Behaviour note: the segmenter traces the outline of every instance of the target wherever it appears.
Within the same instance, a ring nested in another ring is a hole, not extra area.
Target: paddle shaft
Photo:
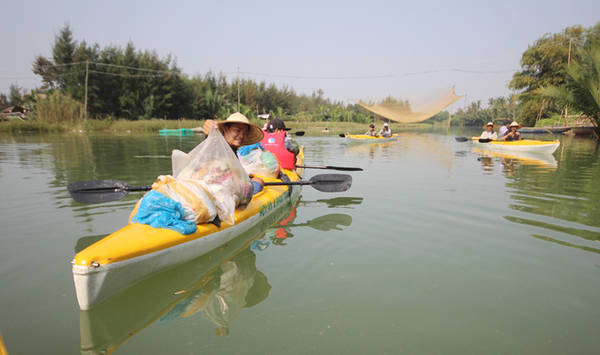
[[[130,186],[125,182],[114,180],[95,180],[93,181],[82,181],[69,184],[67,188],[72,197],[77,201],[83,203],[97,203],[114,201],[119,200],[124,197],[130,192],[151,190],[152,186]],[[352,183],[352,178],[350,175],[334,174],[320,174],[312,177],[309,181],[279,182],[266,182],[263,186],[298,185],[309,185],[318,190],[324,192],[340,192],[348,190]]]
[[[473,140],[466,137],[455,137],[455,140],[458,142],[467,142]],[[478,142],[481,143],[488,143],[492,141],[493,141],[493,139],[485,138],[478,138]]]
[[[328,166],[314,166],[300,165],[296,165],[296,168],[315,169],[337,170],[344,171],[363,171],[363,169],[362,168],[354,167],[348,167]]]

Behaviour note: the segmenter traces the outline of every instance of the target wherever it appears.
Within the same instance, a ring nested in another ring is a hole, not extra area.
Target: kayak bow
[[[236,210],[234,226],[223,223],[218,227],[213,224],[198,225],[195,233],[184,235],[169,229],[155,228],[143,224],[132,223],[111,234],[76,254],[72,262],[72,269],[77,298],[80,308],[85,311],[105,299],[155,272],[170,266],[182,263],[207,253],[240,235],[299,197],[301,186],[267,186],[252,198],[251,202],[244,208]],[[302,169],[282,170],[292,182],[301,180]],[[305,163],[302,149],[298,157],[298,164]],[[263,179],[267,182],[281,182],[277,179]]]

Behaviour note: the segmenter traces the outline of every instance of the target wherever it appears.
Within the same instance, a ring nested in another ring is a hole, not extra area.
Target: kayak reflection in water
[[[247,248],[231,260],[224,263],[215,271],[210,282],[172,308],[160,321],[165,321],[189,317],[199,312],[206,318],[210,320],[216,325],[215,334],[220,337],[229,335],[229,325],[241,312],[243,308],[249,308],[263,301],[268,297],[271,287],[265,275],[256,269],[256,254]]]

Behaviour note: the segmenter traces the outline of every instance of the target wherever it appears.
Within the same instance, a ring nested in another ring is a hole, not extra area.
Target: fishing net
[[[424,121],[434,116],[450,105],[458,100],[462,97],[455,94],[453,86],[449,91],[445,92],[442,96],[428,102],[419,105],[412,109],[406,103],[400,102],[373,104],[368,104],[361,101],[357,104],[378,116],[397,122],[404,123],[411,123]]]

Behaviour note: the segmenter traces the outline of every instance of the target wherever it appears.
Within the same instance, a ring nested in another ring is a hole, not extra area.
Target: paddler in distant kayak
[[[375,128],[374,124],[370,124],[369,126],[369,130],[365,133],[365,135],[370,136],[377,137],[377,134],[375,132]]]
[[[501,138],[501,140],[508,141],[517,141],[523,139],[520,132],[518,132],[518,128],[520,128],[520,125],[515,121],[513,121],[509,126],[509,131],[505,136]]]
[[[239,112],[236,112],[228,117],[225,121],[217,122],[213,120],[206,120],[202,128],[205,135],[208,135],[213,128],[218,128],[233,151],[236,152],[242,146],[254,144],[261,141],[264,135],[262,130],[257,126],[249,122],[248,118]],[[250,177],[255,187],[255,193],[262,190],[265,181],[257,177]]]
[[[495,140],[498,138],[496,132],[494,132],[494,126],[493,122],[489,122],[484,126],[484,130],[482,133],[479,138],[482,139],[488,139]]]
[[[383,125],[382,129],[378,132],[377,136],[381,136],[387,138],[391,137],[392,135],[392,133],[387,122],[386,121]]]
[[[282,168],[290,170],[295,169],[296,154],[298,153],[298,145],[285,132],[289,130],[281,119],[273,118],[268,123],[266,131],[263,132],[264,136],[261,141],[261,145],[268,151],[272,153],[278,160]]]

